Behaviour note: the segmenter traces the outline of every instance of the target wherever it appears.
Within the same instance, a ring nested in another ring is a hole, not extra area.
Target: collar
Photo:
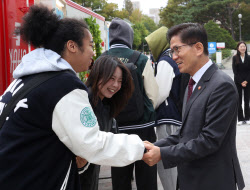
[[[207,70],[213,63],[210,58],[209,61],[201,68],[195,73],[193,77],[192,77],[195,82],[195,84],[193,88],[194,90],[196,86],[203,75]]]
[[[130,49],[127,45],[121,44],[114,44],[110,46],[110,49],[117,48],[125,48]]]

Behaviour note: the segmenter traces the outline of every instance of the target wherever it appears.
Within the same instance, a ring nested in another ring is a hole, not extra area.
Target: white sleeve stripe
[[[60,189],[61,190],[65,190],[67,186],[68,181],[71,168],[72,162],[72,160],[71,160],[68,171],[67,172],[66,176],[62,185]]]

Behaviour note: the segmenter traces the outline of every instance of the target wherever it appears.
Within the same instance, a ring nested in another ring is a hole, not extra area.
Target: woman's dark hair
[[[49,10],[46,6],[39,4],[41,5],[35,5],[31,6],[28,13],[23,17],[23,21],[21,26],[17,31],[16,29],[16,34],[20,34],[22,39],[32,45],[36,48],[41,47],[52,50],[62,56],[66,43],[70,40],[76,42],[80,49],[83,51],[81,48],[83,44],[83,39],[85,36],[85,30],[89,30],[87,24],[83,21],[71,18],[65,18],[61,19],[52,11],[54,10]]]
[[[204,50],[204,54],[206,55],[210,54],[208,52],[208,45],[207,34],[205,28],[201,25],[197,23],[184,23],[174,26],[168,30],[167,35],[167,39],[170,41],[173,36],[180,36],[181,42],[187,44],[194,44],[199,42],[203,44]]]
[[[121,89],[115,94],[110,98],[106,99],[111,109],[110,115],[113,117],[117,116],[120,112],[125,106],[132,95],[134,88],[132,77],[130,72],[124,64],[116,57],[114,57],[109,55],[105,55],[100,57],[99,57],[94,64],[91,70],[90,74],[86,83],[87,87],[91,87],[93,95],[91,100],[94,106],[96,106],[98,102],[100,93],[99,87],[99,85],[101,89],[109,80],[112,77],[115,70],[118,66],[122,71],[122,82]]]
[[[240,62],[240,58],[241,60],[240,56],[241,54],[239,50],[238,50],[240,45],[243,44],[246,46],[245,57],[246,60],[248,57],[247,50],[247,46],[245,42],[244,41],[240,41],[240,43],[239,41],[236,47],[237,52],[236,57],[236,64],[239,64]]]

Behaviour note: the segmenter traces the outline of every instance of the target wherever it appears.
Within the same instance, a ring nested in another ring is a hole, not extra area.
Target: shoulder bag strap
[[[130,58],[129,57],[129,61],[127,62],[131,62],[135,64],[136,66],[136,63],[138,60],[141,54],[142,53],[138,51],[134,51]]]

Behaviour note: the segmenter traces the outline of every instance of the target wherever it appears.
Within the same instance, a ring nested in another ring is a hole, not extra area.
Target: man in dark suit
[[[184,96],[182,123],[181,129],[176,133],[153,144],[148,143],[146,147],[148,151],[144,155],[143,160],[151,166],[162,160],[165,168],[178,167],[178,179],[180,190],[236,190],[236,183],[239,190],[244,188],[244,182],[237,156],[235,140],[236,132],[238,97],[236,88],[231,78],[220,70],[208,57],[207,36],[205,29],[201,25],[194,23],[185,23],[173,27],[169,30],[167,36],[170,42],[172,57],[178,65],[180,72],[190,74],[190,80]]]

